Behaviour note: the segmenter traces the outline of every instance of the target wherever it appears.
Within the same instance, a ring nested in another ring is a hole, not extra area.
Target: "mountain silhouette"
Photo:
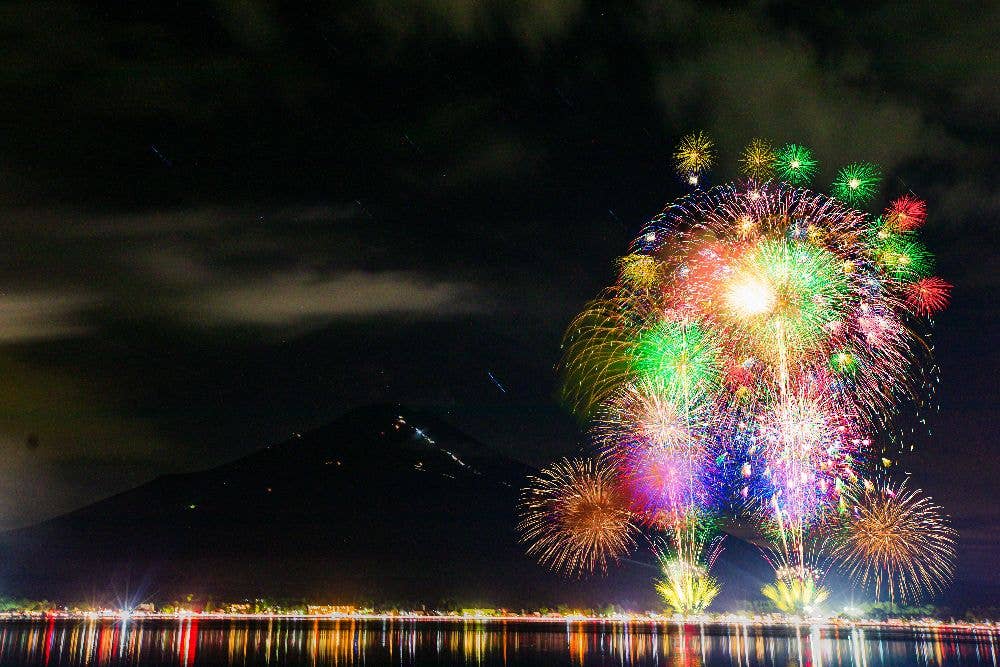
[[[120,598],[125,595],[171,599],[188,594],[226,600],[261,597],[348,603],[480,605],[535,608],[560,604],[598,606],[614,603],[633,609],[660,609],[651,584],[658,571],[647,548],[604,576],[565,580],[547,571],[525,555],[516,533],[518,494],[532,468],[504,456],[431,415],[391,404],[355,409],[326,426],[254,452],[234,462],[201,472],[162,476],[142,486],[40,524],[0,535],[0,593],[65,600]],[[715,571],[724,583],[719,609],[759,597],[759,588],[772,574],[755,547],[731,535]]]

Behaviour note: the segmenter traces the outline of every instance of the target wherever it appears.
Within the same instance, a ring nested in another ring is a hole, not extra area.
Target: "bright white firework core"
[[[771,286],[767,283],[756,278],[750,277],[731,284],[726,295],[726,300],[729,307],[733,312],[742,317],[751,317],[771,312],[775,306],[776,296]]]

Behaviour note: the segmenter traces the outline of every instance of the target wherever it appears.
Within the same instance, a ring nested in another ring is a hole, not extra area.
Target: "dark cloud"
[[[197,295],[184,305],[197,320],[208,323],[243,323],[278,326],[310,321],[322,323],[338,318],[359,318],[399,314],[414,314],[435,319],[480,309],[483,305],[468,285],[430,281],[418,275],[395,273],[375,273],[354,272],[328,276],[305,273],[279,274],[262,280],[219,288]]]
[[[7,343],[43,340],[82,336],[89,333],[90,328],[83,320],[82,313],[93,304],[93,297],[78,294],[40,293],[0,294],[0,344]]]

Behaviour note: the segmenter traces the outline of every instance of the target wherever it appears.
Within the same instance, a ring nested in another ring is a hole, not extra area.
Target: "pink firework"
[[[809,523],[837,498],[844,482],[855,478],[853,454],[862,444],[846,419],[833,410],[827,401],[819,395],[797,394],[779,403],[761,425],[760,432],[764,470],[771,489],[771,504],[781,521],[801,525]]]
[[[649,525],[662,527],[674,524],[693,509],[705,503],[707,495],[703,477],[709,456],[704,445],[705,417],[710,405],[701,401],[679,402],[654,380],[626,386],[602,407],[593,426],[593,433],[603,452],[614,462],[621,488],[633,512]]]
[[[624,487],[636,513],[650,525],[663,526],[672,524],[695,508],[702,506],[707,498],[707,491],[702,477],[705,467],[704,452],[697,446],[681,445],[667,446],[647,441],[637,441],[624,451],[619,463]]]

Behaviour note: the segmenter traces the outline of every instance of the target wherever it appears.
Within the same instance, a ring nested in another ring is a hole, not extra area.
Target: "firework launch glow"
[[[524,496],[522,532],[532,554],[554,569],[571,573],[600,570],[635,546],[636,525],[653,534],[664,577],[655,585],[669,607],[685,614],[705,609],[719,589],[709,573],[720,547],[721,520],[749,520],[768,543],[767,557],[775,568],[775,583],[762,591],[781,609],[799,614],[815,608],[830,594],[822,585],[825,564],[834,551],[862,584],[908,600],[939,591],[951,574],[952,536],[933,504],[887,482],[893,460],[889,434],[902,408],[927,402],[933,387],[929,317],[948,305],[950,284],[930,275],[934,260],[915,234],[926,218],[926,205],[908,193],[892,202],[880,217],[854,208],[879,194],[880,168],[862,161],[840,169],[828,195],[801,187],[816,174],[817,163],[808,149],[792,142],[776,150],[764,139],[754,139],[738,160],[745,179],[705,190],[697,185],[715,160],[710,139],[700,132],[684,137],[674,156],[676,171],[695,188],[645,225],[619,263],[619,278],[570,323],[563,342],[562,397],[569,408],[592,430],[596,458],[590,462],[563,462],[542,474]],[[891,515],[901,522],[900,533],[886,533],[883,520]],[[570,511],[584,497],[592,510]],[[817,540],[819,534],[837,534],[837,540]]]

